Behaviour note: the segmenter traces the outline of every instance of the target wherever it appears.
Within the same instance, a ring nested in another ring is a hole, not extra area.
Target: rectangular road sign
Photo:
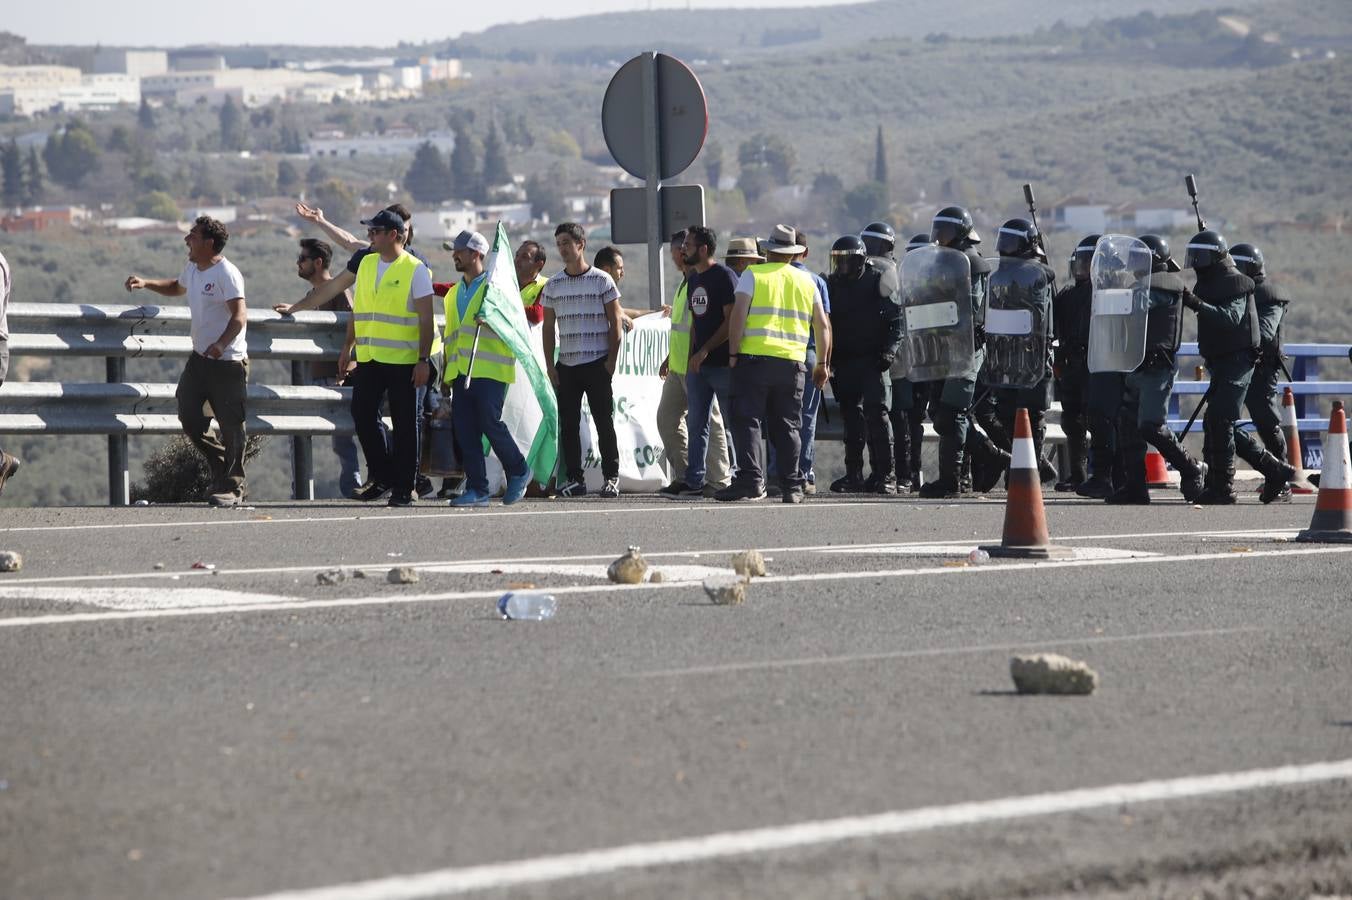
[[[661,241],[670,235],[694,225],[705,225],[704,190],[702,185],[674,185],[660,187],[658,194],[660,207]],[[611,190],[611,223],[612,241],[617,244],[631,244],[648,243],[650,237],[647,233],[647,193],[645,188],[620,188]]]

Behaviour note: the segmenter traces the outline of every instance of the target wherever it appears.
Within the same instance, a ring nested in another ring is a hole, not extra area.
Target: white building
[[[168,55],[165,51],[153,50],[139,50],[102,48],[96,51],[93,70],[95,74],[126,74],[139,78],[152,75],[162,74],[168,71]]]
[[[56,110],[69,112],[112,109],[124,104],[138,105],[141,97],[138,77],[124,74],[99,74],[80,76],[78,70],[65,67],[14,67],[8,72],[0,71],[0,115],[28,117]],[[33,69],[46,70],[38,73],[15,73],[12,69]]]
[[[147,97],[159,100],[172,100],[180,105],[190,105],[201,99],[214,106],[222,104],[227,96],[245,107],[264,105],[274,101],[292,101],[328,103],[337,98],[357,100],[364,96],[361,76],[282,69],[224,69],[216,70],[171,72],[142,78],[142,91]]]
[[[238,216],[236,206],[202,206],[184,210],[188,221],[195,221],[198,217],[205,216],[215,219],[224,224],[234,223]]]
[[[489,204],[476,206],[475,213],[479,229],[487,233],[487,229],[493,229],[500,220],[508,227],[523,226],[527,225],[533,220],[533,206],[528,202],[506,204]]]
[[[439,242],[453,237],[463,230],[474,230],[479,220],[477,211],[472,203],[465,201],[454,201],[434,210],[414,211],[412,221],[415,237],[421,247],[424,240]]]
[[[305,152],[312,157],[412,156],[421,144],[429,142],[445,155],[449,155],[455,147],[454,133],[450,131],[438,131],[422,135],[411,133],[364,134],[350,137],[340,132],[321,132],[311,136],[305,147]]]

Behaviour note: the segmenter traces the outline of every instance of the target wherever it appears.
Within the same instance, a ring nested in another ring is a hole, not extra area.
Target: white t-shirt
[[[203,271],[194,263],[188,262],[177,282],[186,289],[191,315],[191,334],[194,351],[203,355],[220,338],[231,318],[228,301],[244,298],[244,281],[238,269],[225,258]],[[247,358],[246,341],[247,322],[228,346],[223,349],[221,359],[237,361]]]
[[[580,275],[570,275],[564,270],[551,277],[542,290],[543,307],[554,312],[558,333],[558,363],[565,366],[583,365],[606,357],[609,352],[610,327],[605,308],[609,304],[619,300],[620,294],[611,276],[600,268],[590,267]]]
[[[430,271],[424,263],[418,262],[411,281],[406,307],[409,312],[416,312],[414,300],[434,294],[433,284]],[[390,265],[382,259],[378,259],[375,285],[378,287]]]
[[[7,320],[7,308],[11,291],[11,275],[8,263],[2,252],[0,254],[0,340],[7,340],[9,335]]]

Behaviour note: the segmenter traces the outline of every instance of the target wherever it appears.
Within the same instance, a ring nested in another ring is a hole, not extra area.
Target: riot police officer
[[[1057,293],[1053,301],[1053,317],[1056,346],[1054,354],[1055,385],[1062,408],[1061,425],[1066,437],[1068,464],[1064,479],[1056,483],[1055,491],[1075,491],[1087,478],[1088,449],[1087,430],[1088,371],[1087,360],[1092,294],[1090,263],[1100,235],[1095,234],[1082,238],[1069,259],[1069,272],[1072,282]]]
[[[1148,234],[1139,237],[1151,255],[1145,351],[1144,362],[1125,378],[1126,391],[1117,431],[1122,443],[1126,481],[1124,485],[1106,500],[1110,503],[1145,504],[1150,502],[1145,466],[1146,444],[1153,446],[1181,475],[1180,490],[1186,501],[1196,502],[1203,491],[1203,468],[1179,445],[1167,424],[1168,402],[1172,393],[1176,370],[1176,357],[1182,336],[1183,314],[1182,296],[1187,289],[1178,265],[1172,257],[1168,242],[1160,236]]]
[[[852,234],[839,238],[830,249],[832,269],[826,280],[832,301],[830,314],[834,339],[832,388],[841,410],[845,433],[845,475],[831,484],[832,492],[897,493],[893,465],[893,436],[888,411],[891,398],[889,371],[896,357],[901,336],[899,292],[895,266],[870,266],[864,241]],[[869,451],[870,477],[863,478],[863,455],[866,444]]]
[[[894,441],[894,460],[898,491],[919,491],[923,481],[922,468],[923,428],[924,410],[928,400],[930,384],[926,382],[913,383],[907,377],[906,360],[899,355],[890,370],[892,400],[889,411]],[[919,233],[910,238],[905,248],[905,253],[931,244],[929,233]],[[867,244],[869,240],[868,236],[861,235]],[[876,224],[865,231],[874,229]]]
[[[1198,503],[1219,505],[1236,503],[1233,487],[1235,442],[1234,427],[1254,371],[1260,340],[1254,281],[1236,269],[1224,237],[1214,230],[1202,230],[1189,240],[1184,265],[1196,273],[1195,287],[1183,295],[1183,303],[1197,314],[1199,350],[1205,361],[1211,380],[1204,417],[1204,459],[1207,464],[1206,485]]]
[[[1253,468],[1265,475],[1265,483],[1259,497],[1263,503],[1288,502],[1291,497],[1290,482],[1296,470],[1286,462],[1286,442],[1281,426],[1277,392],[1279,376],[1285,374],[1282,352],[1282,321],[1291,299],[1282,286],[1274,284],[1266,278],[1264,255],[1256,245],[1241,243],[1230,248],[1230,255],[1238,270],[1256,283],[1255,302],[1259,323],[1260,340],[1259,357],[1244,401],[1259,441],[1245,431],[1237,429],[1235,435],[1237,455]]]
[[[1040,258],[1040,234],[1030,220],[1017,218],[1006,221],[998,230],[996,241],[999,265],[991,276],[986,317],[986,359],[980,380],[989,387],[995,403],[1000,435],[990,434],[991,439],[1010,441],[1018,408],[1023,407],[1028,411],[1037,457],[1041,461],[1046,428],[1045,416],[1049,403],[1052,372],[1051,359],[1053,286],[1055,274]]]
[[[966,301],[971,318],[973,340],[970,358],[961,361],[964,369],[944,379],[937,393],[931,392],[928,411],[939,438],[939,477],[936,482],[922,486],[920,496],[930,498],[955,497],[961,494],[960,479],[977,375],[984,359],[984,338],[981,317],[984,310],[990,266],[975,249],[980,240],[969,212],[962,207],[950,206],[940,210],[932,220],[931,240],[940,247],[955,250],[966,256],[970,274],[969,291],[959,302]]]

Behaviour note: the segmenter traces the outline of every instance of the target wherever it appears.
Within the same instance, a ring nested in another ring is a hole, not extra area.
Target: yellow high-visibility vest
[[[541,274],[536,276],[532,282],[523,286],[520,291],[524,306],[531,306],[535,304],[544,286],[548,282],[548,278]]]
[[[754,274],[754,290],[738,354],[765,356],[799,362],[805,361],[808,341],[810,336],[816,299],[816,286],[809,274],[785,262],[752,265],[746,270]]]
[[[669,346],[669,372],[679,375],[687,374],[691,329],[691,317],[688,307],[688,281],[683,281],[676,291],[672,306]]]
[[[420,261],[406,252],[401,251],[400,256],[388,265],[378,285],[376,279],[380,255],[373,252],[366,255],[359,265],[354,289],[353,314],[357,361],[407,365],[416,364],[419,358],[419,320],[417,312],[409,312],[408,305],[413,276]]]
[[[464,281],[457,281],[445,297],[445,338],[446,358],[443,379],[446,383],[453,382],[456,377],[470,373],[473,379],[485,378],[507,384],[515,382],[516,360],[509,347],[485,324],[480,330],[478,346],[474,351],[474,336],[477,326],[475,319],[483,304],[489,280],[485,277],[467,305],[463,322],[459,314],[458,295],[463,286]],[[474,358],[472,374],[470,370],[470,359],[472,350]]]

